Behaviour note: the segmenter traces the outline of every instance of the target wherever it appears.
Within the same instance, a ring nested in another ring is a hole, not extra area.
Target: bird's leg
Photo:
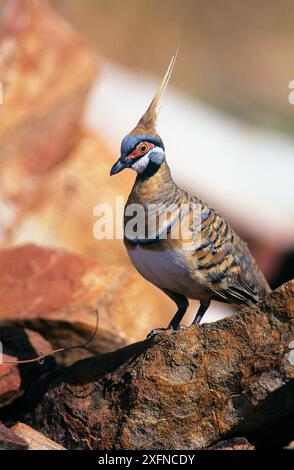
[[[177,294],[173,292],[168,290],[162,289],[177,305],[178,309],[176,313],[169,324],[167,328],[160,328],[154,329],[148,334],[147,338],[152,337],[157,334],[171,329],[175,331],[179,329],[180,327],[180,323],[188,307],[189,303],[186,297],[180,294]]]
[[[196,324],[200,324],[201,321],[204,315],[210,304],[210,301],[205,303],[200,303],[200,306],[192,323],[193,325]]]
[[[177,301],[175,300],[177,304],[178,308],[178,310],[172,319],[168,326],[168,329],[171,328],[174,330],[178,330],[182,319],[187,310],[189,303],[186,297],[185,297],[181,295],[177,295]]]

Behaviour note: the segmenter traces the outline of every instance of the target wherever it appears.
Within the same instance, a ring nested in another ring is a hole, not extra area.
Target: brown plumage
[[[123,140],[120,160],[113,166],[111,174],[117,173],[128,166],[137,172],[137,177],[126,205],[124,222],[125,234],[125,244],[130,258],[137,269],[144,277],[162,290],[176,302],[178,309],[169,326],[177,330],[188,305],[188,298],[200,299],[200,307],[193,323],[199,323],[212,299],[235,304],[245,305],[259,302],[270,290],[269,286],[247,246],[224,219],[213,209],[196,197],[179,188],[172,179],[170,170],[165,160],[165,151],[164,146],[156,131],[156,120],[159,101],[168,83],[175,60],[174,56],[159,89],[148,108],[133,131]],[[133,204],[138,204],[145,209],[140,215],[147,223],[148,217],[148,210],[154,213],[156,224],[140,235],[130,235],[128,228],[133,216],[127,213]]]

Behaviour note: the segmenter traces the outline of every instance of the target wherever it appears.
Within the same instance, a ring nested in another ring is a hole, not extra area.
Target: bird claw
[[[189,327],[186,325],[180,324],[177,330],[177,331],[181,330],[185,330]]]
[[[175,334],[179,331],[183,331],[187,329],[188,327],[188,326],[180,324],[175,331],[174,329],[172,333],[173,334]]]
[[[187,327],[186,325],[179,325],[176,330],[171,327],[170,326],[166,328],[158,328],[151,330],[151,332],[147,335],[147,339],[151,338],[157,335],[158,334],[163,333],[168,331],[172,331],[172,334],[176,334],[178,331],[182,331],[188,328]]]
[[[147,336],[147,340],[148,339],[152,338],[158,334],[163,333],[171,329],[169,328],[157,328],[152,330],[151,330]]]

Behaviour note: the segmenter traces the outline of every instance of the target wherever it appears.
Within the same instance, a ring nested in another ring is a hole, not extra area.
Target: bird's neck
[[[172,178],[171,173],[169,167],[165,160],[157,169],[149,168],[149,172],[145,173],[148,167],[146,169],[142,174],[138,175],[134,184],[133,189],[131,194],[137,202],[146,203],[155,203],[162,198],[166,198],[172,195],[176,188],[176,186]]]

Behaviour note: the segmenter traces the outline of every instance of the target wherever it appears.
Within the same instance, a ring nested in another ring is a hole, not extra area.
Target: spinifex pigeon
[[[111,169],[111,176],[127,168],[135,170],[137,176],[125,208],[124,225],[124,242],[131,261],[142,276],[166,293],[177,305],[178,309],[167,328],[177,330],[188,306],[188,299],[199,299],[200,305],[193,323],[200,322],[212,299],[234,304],[245,305],[259,302],[271,289],[247,246],[230,226],[215,210],[204,203],[196,196],[191,195],[176,185],[172,178],[166,159],[165,147],[156,130],[156,121],[159,102],[170,78],[175,60],[174,56],[160,87],[147,110],[141,118],[136,126],[123,140],[121,146],[121,156]],[[137,209],[136,223],[138,226],[138,214],[141,214],[141,222],[145,223],[144,233],[134,233],[134,225],[132,218],[136,207],[143,208],[143,212]],[[166,329],[160,328],[150,333],[153,334]]]

